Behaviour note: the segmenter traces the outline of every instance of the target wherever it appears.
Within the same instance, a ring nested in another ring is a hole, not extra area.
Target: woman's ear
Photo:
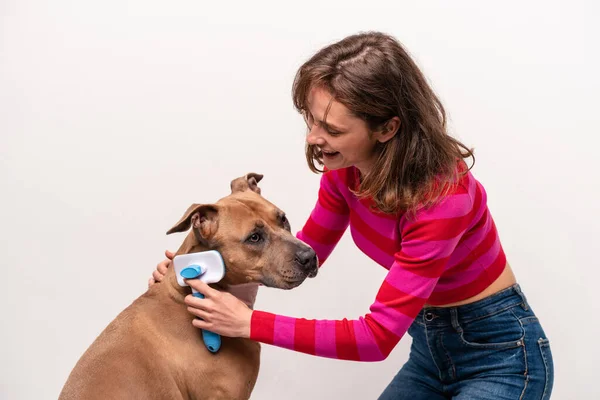
[[[400,128],[401,122],[399,117],[395,116],[389,120],[385,123],[382,130],[377,133],[377,139],[380,143],[384,143],[388,141],[394,137]]]

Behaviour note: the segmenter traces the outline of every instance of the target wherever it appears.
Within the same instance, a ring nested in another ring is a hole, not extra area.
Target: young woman
[[[409,359],[382,394],[380,399],[549,399],[553,382],[553,365],[548,339],[516,280],[508,263],[487,205],[485,189],[472,175],[464,160],[474,156],[470,150],[447,133],[444,108],[411,58],[397,40],[383,33],[372,32],[348,37],[319,51],[298,70],[293,89],[294,104],[308,124],[306,155],[310,169],[318,173],[324,164],[317,204],[298,237],[313,247],[322,266],[349,225],[355,245],[388,271],[368,314],[356,320],[310,320],[293,318],[250,309],[232,295],[218,292],[199,282],[189,283],[207,296],[204,300],[188,296],[186,302],[191,313],[202,318],[193,322],[195,326],[224,335],[247,337],[261,342],[319,356],[359,361],[383,361],[407,331],[413,341]],[[150,284],[161,279],[170,263],[167,259],[158,265]]]

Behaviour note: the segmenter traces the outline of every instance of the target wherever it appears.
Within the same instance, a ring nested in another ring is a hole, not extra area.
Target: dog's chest
[[[233,339],[224,337],[221,348],[218,353],[213,354],[201,348],[197,353],[197,358],[188,367],[185,373],[189,375],[187,380],[190,384],[188,388],[190,393],[195,393],[193,399],[248,399],[255,385],[259,369],[260,355],[260,344],[243,339]]]

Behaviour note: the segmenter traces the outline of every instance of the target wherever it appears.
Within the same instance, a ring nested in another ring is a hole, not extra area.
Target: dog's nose
[[[295,255],[295,259],[296,263],[300,266],[303,271],[312,277],[316,275],[317,269],[317,259],[315,251],[309,247],[307,248],[299,249]]]

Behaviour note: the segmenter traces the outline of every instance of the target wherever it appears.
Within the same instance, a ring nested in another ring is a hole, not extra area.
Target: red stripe
[[[310,354],[315,355],[315,342],[316,320],[296,319],[295,324],[295,330],[294,339],[295,341],[294,346],[294,350],[304,352]]]
[[[426,194],[426,198],[430,198],[434,192],[436,192],[440,189],[440,185],[444,185],[444,190],[449,186],[451,186],[450,190],[445,194],[446,196],[453,194],[467,193],[469,184],[470,177],[468,173],[461,175],[462,173],[467,172],[468,168],[462,159],[457,166],[457,181],[453,183],[437,180],[434,181],[430,189]]]
[[[350,222],[351,226],[370,242],[381,250],[389,254],[393,254],[400,249],[400,243],[381,234],[369,225],[363,220],[360,217],[356,212],[350,212]]]
[[[371,197],[359,198],[360,203],[368,210],[373,214],[386,219],[397,220],[401,216],[403,212],[401,211],[392,214],[384,213],[378,209],[375,205],[375,200]],[[348,188],[354,191],[358,191],[360,187],[359,180],[359,172],[357,168],[353,167],[352,171],[346,170],[345,175],[345,183]]]
[[[474,203],[470,211],[465,215],[460,217],[431,220],[417,221],[409,223],[402,233],[406,239],[406,235],[416,234],[418,239],[423,241],[432,240],[445,240],[453,238],[463,233],[465,229],[469,226],[482,203],[482,196],[478,185],[476,192]]]
[[[404,314],[412,318],[416,317],[422,308],[423,300],[415,297],[394,287],[386,281],[384,281],[377,294],[376,299],[378,301],[386,306],[396,310],[400,310]]]
[[[386,357],[389,355],[401,338],[381,325],[373,318],[371,314],[367,314],[365,317],[365,321],[369,328],[373,334],[378,347],[383,356]]]
[[[276,315],[262,311],[254,310],[251,316],[250,339],[253,340],[258,341],[269,344],[273,344],[274,330],[274,324]]]
[[[473,218],[475,209],[463,216],[452,218],[411,222],[410,221],[402,231],[402,237],[406,240],[407,236],[413,235],[415,239],[423,241],[435,241],[451,239],[460,235],[464,232],[471,222]]]
[[[318,243],[328,245],[335,245],[339,241],[343,234],[344,234],[345,230],[334,230],[328,229],[317,224],[311,216],[307,221],[302,230],[302,233]]]
[[[346,319],[335,321],[336,330],[336,345],[337,355],[339,359],[350,360],[358,360],[360,359],[356,342],[356,338],[354,332],[353,323]]]
[[[356,168],[350,167],[351,168],[346,168],[340,169],[335,171],[337,175],[338,180],[339,180],[343,183],[345,187],[353,187],[349,185],[353,182],[354,171],[350,171],[353,169],[356,170]]]
[[[490,266],[477,277],[475,281],[469,283],[448,291],[440,292],[433,292],[429,299],[428,303],[432,305],[441,305],[462,300],[477,295],[494,282],[500,275],[503,271],[506,265],[506,258],[505,254],[502,250],[500,253],[491,266]]]
[[[443,257],[443,258],[426,260],[419,258],[410,257],[401,252],[394,255],[396,263],[401,264],[402,268],[422,277],[433,278],[437,278],[441,276],[448,263],[449,257]]]
[[[339,199],[329,192],[322,186],[319,190],[319,204],[324,208],[331,212],[339,214],[346,215],[349,213],[348,205],[346,203],[343,199]]]
[[[492,220],[492,228],[486,235],[483,241],[479,244],[462,260],[453,268],[448,270],[449,275],[462,271],[471,267],[474,262],[475,261],[489,250],[495,243],[497,239],[497,231]]]

